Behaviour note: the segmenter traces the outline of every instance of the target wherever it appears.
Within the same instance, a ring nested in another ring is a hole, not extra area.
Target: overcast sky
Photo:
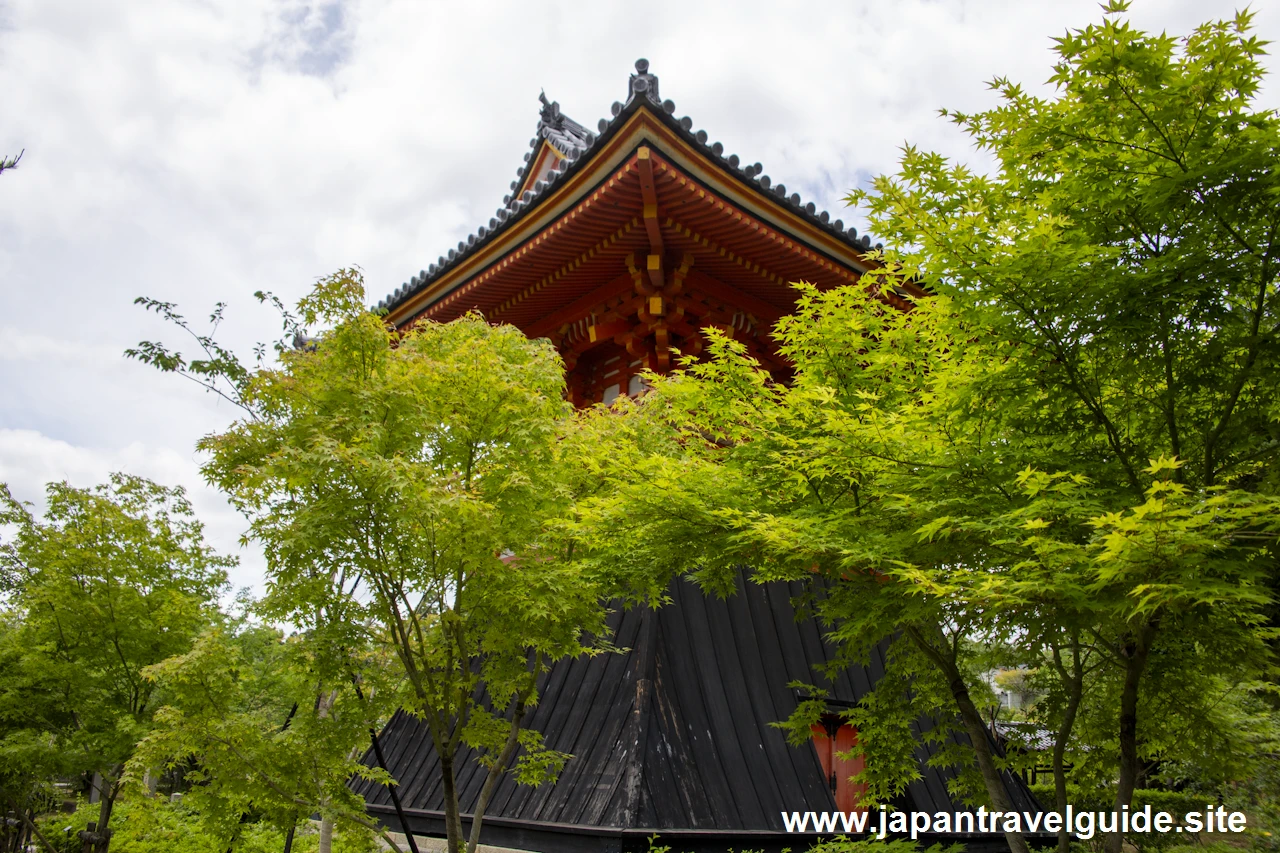
[[[364,268],[372,302],[389,292],[494,215],[535,130],[540,88],[589,129],[625,94],[634,59],[647,56],[667,98],[730,151],[844,220],[862,224],[840,205],[844,192],[891,168],[904,141],[981,165],[962,136],[935,115],[938,107],[978,110],[995,102],[983,83],[998,74],[1040,88],[1053,62],[1050,37],[1101,19],[1092,0],[896,0],[831,2],[467,2],[243,0],[0,0],[0,155],[27,150],[18,169],[0,176],[0,477],[20,498],[40,502],[46,480],[92,485],[117,469],[187,486],[215,544],[243,559],[233,581],[262,589],[262,557],[237,545],[243,521],[200,480],[194,442],[231,421],[236,411],[189,384],[122,358],[122,350],[144,338],[178,339],[160,321],[130,304],[140,294],[173,301],[197,318],[221,300],[231,307],[221,336],[243,349],[277,334],[274,318],[250,299],[257,288],[294,300],[317,278],[347,264]],[[1143,27],[1182,34],[1205,18],[1233,14],[1234,5],[1196,0],[1137,0],[1130,18]],[[1255,3],[1260,36],[1280,37],[1280,3]],[[1276,107],[1274,81],[1260,100]]]

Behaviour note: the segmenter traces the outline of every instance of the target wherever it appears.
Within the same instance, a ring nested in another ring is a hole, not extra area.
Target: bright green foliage
[[[301,324],[326,328],[313,347],[280,351],[279,367],[257,369],[238,385],[250,416],[200,444],[211,456],[204,473],[251,518],[250,536],[264,545],[270,585],[259,612],[315,633],[336,656],[367,641],[384,644],[403,677],[406,710],[423,718],[442,759],[450,850],[462,844],[453,764],[455,751],[464,743],[481,748],[490,772],[478,813],[508,767],[530,784],[553,777],[567,757],[546,751],[539,737],[520,730],[527,708],[537,702],[536,679],[556,659],[581,653],[604,632],[600,587],[545,536],[545,522],[567,501],[571,466],[556,440],[567,415],[562,366],[552,346],[471,315],[447,324],[421,323],[399,334],[363,308],[364,289],[357,272],[345,271],[324,280],[299,305]],[[482,687],[490,705],[477,701]]]
[[[125,796],[117,808],[117,828],[112,840],[112,853],[226,853],[228,845],[225,837],[210,831],[202,816],[188,806],[189,793],[179,805],[163,799],[138,796]],[[76,812],[69,815],[51,815],[39,821],[44,834],[58,849],[58,853],[79,853],[81,846],[75,834],[96,818],[96,807],[82,803]],[[243,824],[234,848],[237,853],[281,853],[284,846],[284,831],[268,822],[255,821]],[[332,853],[374,853],[379,849],[371,833],[365,829],[344,824],[335,835]],[[296,833],[292,848],[295,853],[316,853],[318,837],[313,824],[303,823]]]
[[[600,430],[614,436],[594,464],[612,488],[580,506],[579,533],[599,562],[649,563],[658,572],[688,572],[710,589],[726,593],[736,565],[752,565],[756,579],[816,580],[813,605],[850,661],[893,634],[893,673],[854,715],[869,729],[867,776],[878,796],[893,789],[876,764],[905,783],[909,767],[870,750],[906,744],[897,715],[924,713],[968,731],[987,798],[1002,793],[970,688],[981,647],[1017,647],[1022,660],[1062,679],[1050,698],[1059,739],[1068,744],[1086,685],[1091,706],[1108,715],[1107,738],[1092,745],[1107,755],[1124,804],[1148,761],[1194,753],[1179,732],[1212,719],[1226,754],[1240,755],[1255,730],[1213,710],[1221,692],[1174,691],[1176,671],[1192,668],[1221,683],[1255,683],[1273,671],[1265,611],[1274,599],[1280,350],[1278,122],[1255,108],[1261,43],[1249,35],[1247,13],[1179,40],[1139,32],[1113,18],[1060,39],[1054,98],[1035,98],[1006,80],[994,83],[1003,105],[986,113],[953,117],[998,164],[988,176],[908,147],[899,172],[850,197],[894,247],[856,288],[800,288],[798,309],[775,332],[796,373],[789,386],[773,385],[734,342],[714,336],[709,360],[667,380]],[[906,280],[926,284],[931,294],[905,313],[875,298]],[[814,708],[802,707],[793,730],[801,737]]]
[[[1185,40],[1140,32],[1118,19],[1126,4],[1113,2],[1103,23],[1059,38],[1055,98],[1037,98],[1005,79],[993,82],[1003,105],[978,115],[949,115],[998,161],[997,173],[988,177],[911,148],[905,152],[899,173],[850,198],[866,206],[877,231],[905,250],[886,254],[889,265],[953,298],[982,335],[968,344],[989,349],[998,340],[983,381],[1010,450],[1034,468],[1087,479],[1087,497],[1099,513],[1090,531],[1053,530],[1044,547],[1056,551],[1105,542],[1082,585],[1109,614],[1091,644],[1124,677],[1118,693],[1119,805],[1126,801],[1147,759],[1159,756],[1158,738],[1143,735],[1139,712],[1147,663],[1158,644],[1180,631],[1202,641],[1184,665],[1204,660],[1215,631],[1228,631],[1246,679],[1264,673],[1258,612],[1275,588],[1271,503],[1248,493],[1274,494],[1280,439],[1277,258],[1280,128],[1273,112],[1255,108],[1264,43],[1249,33],[1251,14],[1201,26]]]
[[[1242,12],[1235,20],[1205,25],[1185,40],[1140,32],[1115,18],[1058,39],[1057,98],[1037,99],[1005,79],[992,83],[1005,103],[985,113],[951,115],[1000,165],[995,176],[982,176],[933,154],[906,149],[898,176],[877,178],[874,192],[855,192],[851,200],[866,206],[878,231],[896,245],[916,247],[887,257],[945,294],[964,296],[965,317],[1010,347],[1008,359],[991,365],[990,383],[1002,389],[1020,434],[1059,467],[1084,467],[1098,486],[1127,490],[1131,501],[1148,488],[1147,459],[1179,458],[1178,479],[1201,487],[1268,478],[1277,451],[1276,274],[1280,179],[1273,167],[1280,139],[1275,116],[1251,104],[1260,84],[1262,43],[1248,32],[1251,15]]]
[[[114,475],[110,484],[87,490],[54,483],[47,488],[48,508],[42,519],[0,487],[0,524],[11,526],[13,537],[0,545],[0,589],[5,594],[4,629],[0,634],[0,757],[8,797],[13,801],[26,785],[61,774],[100,773],[104,783],[99,825],[106,827],[124,767],[138,740],[151,729],[160,702],[153,683],[143,676],[144,668],[189,649],[196,635],[216,618],[216,600],[226,583],[225,569],[235,562],[215,554],[203,544],[202,531],[181,489],[168,489],[137,477]]]
[[[136,779],[151,767],[181,768],[190,787],[183,804],[199,819],[201,832],[225,848],[241,846],[248,814],[284,832],[320,813],[351,829],[375,829],[364,812],[364,803],[345,784],[354,775],[384,780],[386,773],[366,767],[358,760],[369,744],[369,731],[394,709],[385,701],[365,701],[370,697],[395,699],[394,694],[369,683],[380,674],[375,661],[360,661],[364,682],[359,696],[342,672],[334,686],[325,683],[325,664],[311,653],[316,647],[299,636],[285,643],[277,630],[246,626],[236,632],[221,627],[202,636],[191,650],[148,668],[144,675],[165,690],[166,704],[156,714],[154,730],[140,743],[131,768]]]

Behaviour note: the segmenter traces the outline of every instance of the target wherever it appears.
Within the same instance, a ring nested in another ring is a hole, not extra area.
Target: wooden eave
[[[639,194],[631,192],[641,147],[654,153],[655,179],[662,183],[664,207],[674,202],[681,207],[664,209],[660,218],[673,247],[682,245],[706,255],[709,242],[728,239],[724,223],[716,227],[715,218],[733,220],[738,245],[746,238],[758,253],[770,241],[774,248],[808,260],[816,272],[825,268],[832,277],[849,282],[872,264],[861,253],[792,210],[785,202],[711,157],[668,126],[671,119],[642,102],[592,153],[590,159],[564,176],[549,193],[502,230],[392,310],[388,320],[400,326],[422,316],[446,320],[474,307],[498,307],[530,286],[540,290],[562,278],[576,261],[578,268],[609,246],[622,250],[643,245],[638,233],[632,241],[624,240],[641,225],[642,205]],[[505,288],[483,300],[476,291],[514,264],[520,264],[521,287]],[[750,254],[723,247],[737,257],[750,258]],[[780,274],[764,268],[764,278],[780,278]],[[615,266],[599,285],[622,271]]]

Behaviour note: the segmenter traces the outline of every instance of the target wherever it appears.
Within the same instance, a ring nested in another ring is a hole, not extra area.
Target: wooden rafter
[[[626,236],[638,224],[634,218],[620,228],[553,272],[509,298],[490,312],[490,318],[495,319],[529,297],[534,295],[576,269]]]
[[[529,325],[524,331],[529,337],[541,337],[579,318],[589,315],[592,309],[614,298],[630,293],[634,287],[630,275],[623,274],[577,299],[534,323]]]

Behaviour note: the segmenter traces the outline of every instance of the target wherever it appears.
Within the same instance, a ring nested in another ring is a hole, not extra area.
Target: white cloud
[[[249,298],[260,287],[294,299],[317,277],[354,262],[364,267],[374,300],[396,287],[494,215],[534,130],[539,88],[589,128],[623,95],[634,58],[647,56],[666,96],[725,147],[850,222],[839,201],[848,189],[891,167],[905,140],[980,164],[958,131],[935,115],[940,106],[973,110],[994,102],[983,82],[998,74],[1041,87],[1052,64],[1050,37],[1100,18],[1096,0],[905,0],[889,3],[855,0],[537,4],[526,2],[453,3],[440,0],[175,0],[163,3],[132,0],[0,0],[0,79],[4,79],[0,154],[27,150],[19,170],[0,176],[0,425],[7,442],[2,472],[17,471],[27,489],[60,472],[92,479],[120,467],[200,488],[191,449],[196,438],[229,422],[236,412],[183,383],[119,357],[141,338],[174,337],[157,319],[130,305],[141,294],[176,301],[195,318],[219,300],[230,303],[225,339],[242,350],[277,333],[276,322]],[[1180,34],[1215,12],[1192,0],[1137,0],[1131,16],[1138,25]],[[1280,33],[1280,6],[1257,4],[1259,36]],[[209,501],[211,526],[230,511]],[[1276,103],[1272,82],[1261,100]]]

